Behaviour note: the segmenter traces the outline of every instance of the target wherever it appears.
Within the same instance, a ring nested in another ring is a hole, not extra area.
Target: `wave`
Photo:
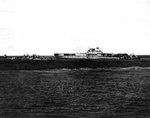
[[[73,69],[63,68],[59,69],[55,69],[43,70],[20,70],[20,72],[34,72],[38,73],[45,72],[43,73],[55,72],[56,73],[63,72],[78,71],[98,71],[102,72],[113,71],[120,71],[135,70],[150,70],[150,67],[143,67],[135,66],[133,67],[120,67],[106,68],[80,68],[76,69],[78,68]]]
[[[90,70],[99,71],[117,71],[121,70],[119,71],[128,70],[150,70],[150,67],[144,67],[135,66],[131,67],[117,67],[103,68],[87,68],[73,69],[70,70],[81,70],[86,71]]]
[[[65,72],[73,70],[71,69],[63,68],[61,69],[55,69],[41,70],[18,70],[21,72],[33,72],[38,73],[45,72],[43,73],[56,72]]]
[[[136,66],[132,67],[127,67],[117,68],[120,70],[149,70],[150,68],[150,67],[143,67]]]

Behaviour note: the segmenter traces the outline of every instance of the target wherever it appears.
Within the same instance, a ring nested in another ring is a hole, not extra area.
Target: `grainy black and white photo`
[[[0,118],[149,118],[150,116],[150,0],[0,0]]]

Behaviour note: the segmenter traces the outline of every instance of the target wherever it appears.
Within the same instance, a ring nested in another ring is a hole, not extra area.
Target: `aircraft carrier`
[[[39,70],[52,69],[69,68],[73,69],[80,68],[103,68],[122,67],[130,67],[134,66],[145,67],[150,67],[150,56],[148,55],[138,55],[122,53],[103,53],[98,47],[96,48],[89,48],[87,52],[83,53],[54,53],[54,55],[52,56],[41,56],[33,54],[34,55],[13,56],[9,56],[5,55],[0,57],[0,70]]]

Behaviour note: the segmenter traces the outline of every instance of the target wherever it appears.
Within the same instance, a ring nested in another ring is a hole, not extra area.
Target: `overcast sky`
[[[140,54],[150,54],[150,0],[0,0],[0,55],[6,54],[9,55],[13,55],[34,54],[32,53],[46,55],[52,54],[56,52],[82,52],[86,51],[89,47],[93,47],[98,46],[104,52],[111,52],[115,53],[122,52]]]

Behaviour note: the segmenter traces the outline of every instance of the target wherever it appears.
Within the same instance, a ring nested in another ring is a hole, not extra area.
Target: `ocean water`
[[[65,69],[43,70],[38,71],[34,70],[27,71],[25,70],[15,71],[17,70],[5,71],[0,71],[0,118],[104,118],[108,117],[113,118],[149,118],[150,116],[150,67],[145,68],[137,67],[131,67],[127,68],[114,68],[92,69],[88,68],[76,69]]]

